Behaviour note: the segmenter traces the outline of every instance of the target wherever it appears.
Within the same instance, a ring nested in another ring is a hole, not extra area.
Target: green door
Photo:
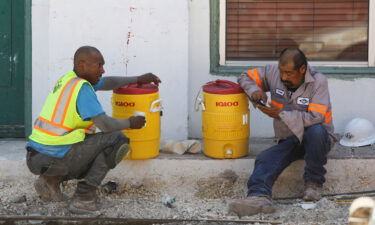
[[[25,25],[24,2],[21,0],[0,0],[0,137],[25,137],[25,118],[24,114],[25,110],[24,92],[25,82],[25,59],[24,61],[25,44],[24,29]]]

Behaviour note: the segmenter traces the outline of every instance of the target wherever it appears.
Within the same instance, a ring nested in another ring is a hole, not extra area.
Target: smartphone
[[[268,107],[264,102],[263,100],[260,100],[255,103],[263,106],[266,107]]]

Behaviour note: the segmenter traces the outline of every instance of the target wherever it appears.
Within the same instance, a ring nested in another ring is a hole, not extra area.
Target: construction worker
[[[83,46],[76,51],[74,57],[74,69],[60,78],[52,89],[40,114],[34,124],[34,128],[26,146],[27,152],[27,165],[31,172],[39,176],[34,185],[37,193],[43,200],[52,201],[61,201],[65,199],[60,189],[60,184],[64,181],[75,179],[82,179],[78,183],[72,199],[69,204],[69,210],[74,213],[90,213],[100,209],[100,204],[97,192],[99,186],[109,170],[115,167],[129,151],[129,139],[122,134],[120,130],[127,129],[141,129],[145,124],[145,116],[133,116],[127,119],[116,119],[106,115],[97,98],[95,91],[100,90],[112,90],[131,83],[137,83],[141,84],[152,83],[158,85],[161,81],[156,75],[149,73],[135,77],[101,77],[104,72],[104,58],[97,48],[89,46]],[[95,127],[99,128],[101,132],[95,134]]]
[[[247,183],[248,189],[247,198],[234,200],[229,205],[229,210],[241,216],[248,216],[260,213],[271,213],[275,211],[272,199],[272,188],[274,183],[283,170],[294,161],[298,159],[303,159],[307,162],[304,171],[304,194],[303,199],[307,201],[316,201],[320,199],[326,171],[324,167],[327,161],[327,155],[335,139],[333,135],[332,113],[327,80],[325,76],[308,65],[304,54],[299,48],[287,48],[282,51],[279,58],[278,65],[268,65],[263,68],[257,68],[243,72],[238,78],[238,82],[257,108],[266,115],[273,118],[274,131],[279,143],[260,153],[256,158],[253,172]],[[271,100],[267,105],[267,97],[266,92],[270,92]]]

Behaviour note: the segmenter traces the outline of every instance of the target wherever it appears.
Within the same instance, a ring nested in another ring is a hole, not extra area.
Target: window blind
[[[277,59],[281,50],[290,46],[298,47],[304,51],[309,60],[330,61],[367,61],[368,57],[368,34],[369,0],[226,0],[226,41],[225,45],[226,59],[230,61],[273,60]]]

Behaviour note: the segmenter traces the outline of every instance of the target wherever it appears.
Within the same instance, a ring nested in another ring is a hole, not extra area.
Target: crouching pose
[[[60,184],[64,181],[75,179],[80,179],[72,199],[69,204],[69,210],[74,213],[89,213],[100,209],[100,204],[97,193],[98,187],[110,169],[114,168],[129,151],[129,139],[119,131],[127,128],[140,129],[145,125],[145,118],[141,116],[134,116],[127,119],[116,119],[106,115],[97,98],[95,91],[100,90],[112,90],[130,83],[136,83],[143,84],[152,82],[157,85],[161,82],[158,77],[150,73],[135,77],[102,77],[104,61],[103,57],[99,50],[90,46],[83,46],[78,49],[74,56],[74,69],[61,77],[57,82],[49,94],[42,110],[35,122],[32,133],[26,146],[27,152],[27,166],[33,174],[40,175],[35,184],[35,190],[43,200],[52,201],[60,201],[64,199],[60,189]],[[95,134],[95,127],[99,128],[101,132]]]

